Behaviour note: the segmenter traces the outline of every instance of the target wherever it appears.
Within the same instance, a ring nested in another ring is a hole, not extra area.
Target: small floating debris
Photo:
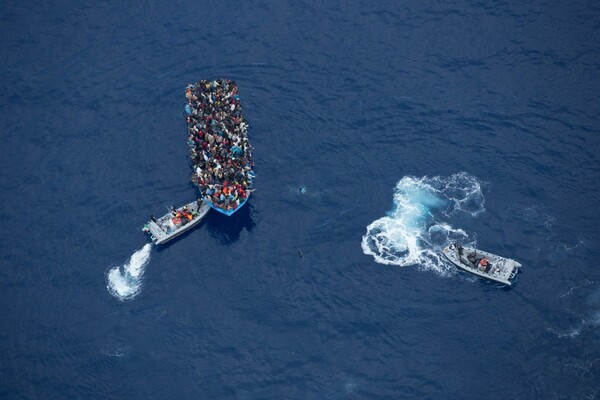
[[[248,125],[243,115],[237,86],[234,81],[223,79],[202,80],[195,84],[188,85],[186,91],[187,104],[185,108],[188,128],[188,143],[193,166],[192,181],[200,189],[200,197],[215,210],[227,215],[231,215],[244,205],[253,189],[253,169],[252,147],[249,142],[247,133]]]

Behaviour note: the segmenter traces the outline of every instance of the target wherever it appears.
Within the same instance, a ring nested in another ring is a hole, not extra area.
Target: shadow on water
[[[245,206],[240,209],[231,216],[227,216],[216,211],[212,211],[207,215],[206,220],[202,223],[207,226],[209,233],[219,244],[230,245],[237,241],[243,229],[251,232],[256,224],[254,218],[254,209],[251,203],[248,201]]]

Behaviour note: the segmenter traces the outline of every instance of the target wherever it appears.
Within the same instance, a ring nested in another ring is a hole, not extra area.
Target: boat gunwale
[[[158,237],[150,230],[152,240],[157,245],[163,244],[175,238],[185,232],[191,229],[202,221],[212,207],[204,201],[200,207],[197,206],[197,201],[193,201],[178,208],[176,210],[181,210],[186,206],[189,208],[195,205],[197,209],[197,216],[187,223],[177,228],[169,233],[165,232],[164,230],[158,222],[166,218],[164,217],[170,216],[171,211],[157,219],[157,222],[151,220],[148,224],[149,227],[156,226],[154,227],[164,234]]]
[[[467,251],[472,251],[479,255],[497,260],[501,259],[511,263],[510,267],[511,271],[507,274],[508,278],[494,276],[480,271],[477,268],[465,265],[454,255],[454,251],[452,251],[448,245],[441,251],[448,261],[449,261],[458,268],[483,278],[507,285],[512,287],[512,280],[518,270],[522,265],[513,259],[504,257],[485,251],[470,247],[462,247]]]

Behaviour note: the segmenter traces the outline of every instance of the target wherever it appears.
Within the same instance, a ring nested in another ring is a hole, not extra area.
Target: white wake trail
[[[145,268],[150,260],[152,244],[148,243],[142,248],[136,251],[124,265],[115,267],[109,270],[107,274],[107,288],[110,294],[121,300],[126,300],[131,299],[137,295],[141,291],[142,278]]]
[[[376,262],[384,264],[402,266],[419,265],[426,269],[433,270],[442,275],[449,275],[454,270],[440,257],[440,248],[455,241],[466,243],[471,241],[467,233],[450,225],[449,218],[456,214],[474,217],[485,210],[480,181],[465,172],[446,177],[423,177],[405,176],[397,183],[394,193],[394,207],[387,215],[374,221],[367,226],[367,231],[362,239],[361,246],[365,254],[373,256]]]

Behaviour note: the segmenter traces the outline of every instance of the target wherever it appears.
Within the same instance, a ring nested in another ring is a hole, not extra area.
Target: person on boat
[[[488,264],[490,264],[488,259],[484,257],[479,262],[479,270],[483,272],[485,272],[489,271],[490,265]]]
[[[476,253],[472,252],[473,253],[469,253],[467,256],[468,261],[475,266],[476,264]]]
[[[222,183],[227,180],[234,184],[240,184],[245,189],[251,189],[251,180],[254,175],[251,170],[254,164],[251,153],[252,147],[248,141],[247,134],[247,125],[241,111],[241,106],[235,82],[227,80],[203,80],[194,85],[186,86],[186,97],[190,111],[186,119],[188,126],[188,141],[194,173],[192,180],[200,189],[201,197],[210,196],[216,193],[209,185]],[[218,200],[212,205],[226,209],[227,205],[225,199],[221,199],[221,193],[217,193]],[[223,193],[225,198],[232,194],[231,191]],[[235,196],[237,191],[233,190],[233,196]]]

